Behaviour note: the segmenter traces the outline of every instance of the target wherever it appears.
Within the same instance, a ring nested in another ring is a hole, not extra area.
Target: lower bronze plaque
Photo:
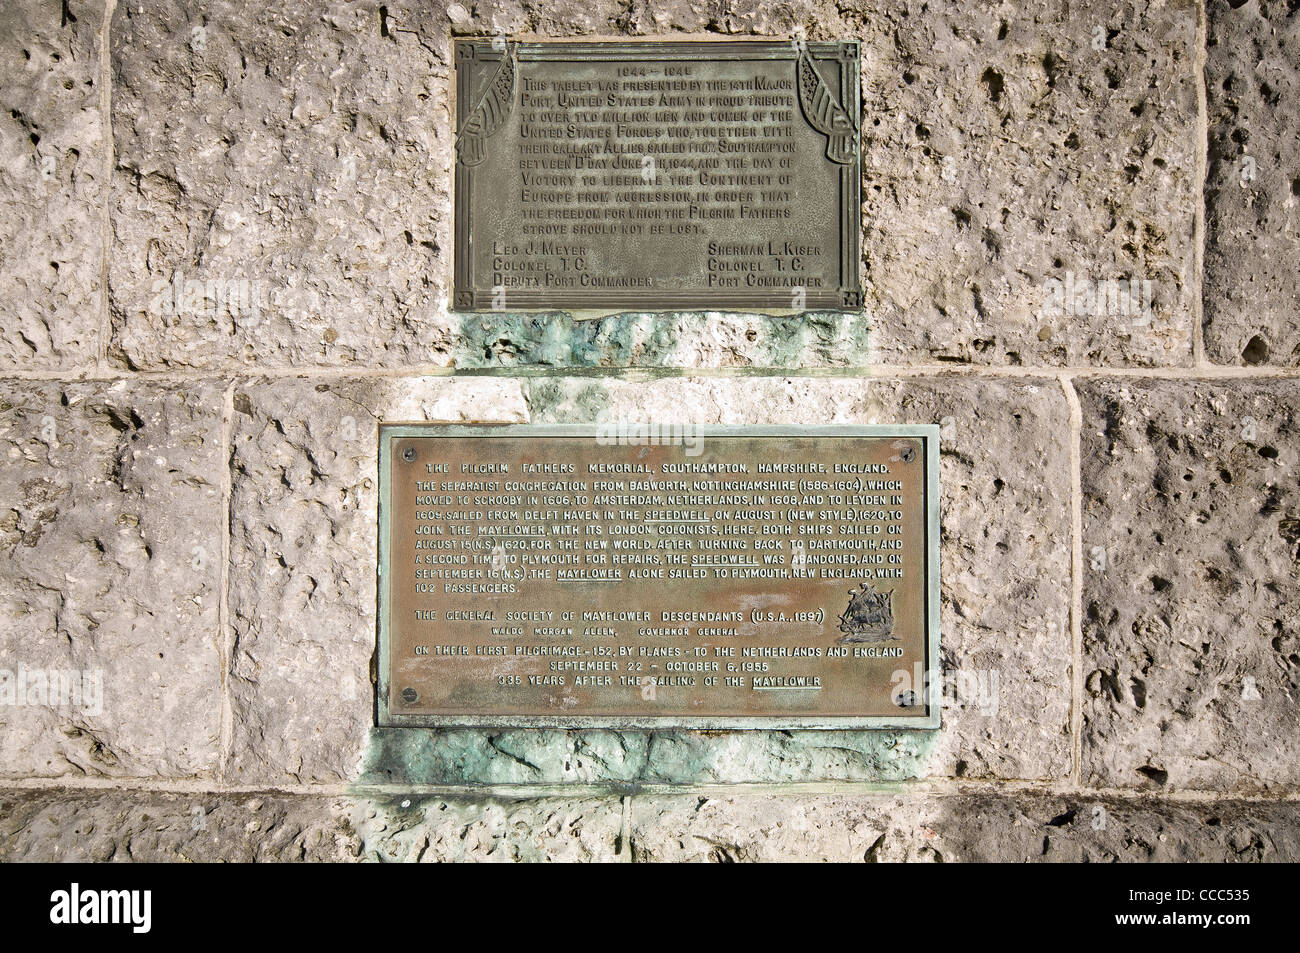
[[[531,42],[467,40],[455,43],[456,122],[454,308],[462,310],[669,310],[727,308],[772,311],[860,308],[859,48],[857,42]]]
[[[938,727],[938,586],[938,430],[933,426],[803,428],[659,426],[624,422],[616,425],[471,428],[428,425],[382,425],[380,432],[379,724],[753,728]]]

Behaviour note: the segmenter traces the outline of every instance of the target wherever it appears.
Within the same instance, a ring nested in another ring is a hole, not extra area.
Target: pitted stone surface
[[[516,799],[419,796],[344,797],[267,795],[165,794],[148,792],[60,793],[11,792],[0,794],[0,859],[7,861],[181,862],[508,861],[607,861],[616,859],[623,809],[617,798]]]
[[[1294,476],[1300,464],[1300,389],[1292,382],[1211,381],[1196,383],[1100,380],[1083,385],[1084,663],[1083,780],[1104,786],[1262,791],[1294,790],[1300,777],[1300,636],[1294,607],[1300,594],[1300,492]]]
[[[512,3],[413,7],[319,2],[289,16],[243,0],[225,0],[199,25],[170,0],[120,8],[114,20],[114,135],[119,160],[114,186],[113,355],[131,367],[298,364],[682,366],[698,355],[706,365],[801,366],[912,363],[1181,365],[1191,362],[1192,237],[1196,194],[1195,4],[1187,0],[1156,9],[1127,4],[1103,18],[1054,1],[1030,15],[979,8],[963,12],[897,0],[868,16],[801,5],[526,6]],[[595,329],[552,317],[447,314],[452,138],[447,109],[449,33],[784,36],[800,30],[810,38],[860,39],[863,44],[864,269],[866,317],[781,319],[734,315],[657,315],[639,341],[640,316],[620,315]],[[232,282],[266,305],[254,313],[240,298],[210,306],[185,300],[184,282]],[[1148,281],[1152,314],[1127,314],[1120,303],[1087,290],[1111,280],[1135,281],[1140,305]],[[813,327],[810,340],[791,335],[797,320]],[[1053,280],[1071,301],[1053,298]]]
[[[1208,5],[1208,24],[1206,78],[1209,125],[1209,159],[1206,189],[1207,225],[1204,302],[1206,351],[1210,360],[1227,364],[1300,366],[1300,276],[1295,263],[1300,254],[1300,12],[1295,4],[1261,0],[1212,0]]]
[[[863,122],[864,270],[868,307],[877,315],[879,352],[886,363],[935,360],[998,365],[1189,365],[1191,358],[1194,214],[1198,203],[1196,2],[1089,4],[935,4],[908,0],[861,13],[841,7],[863,36]],[[1119,279],[1151,282],[1152,315],[1128,315],[1114,302],[1089,299],[1086,283]],[[1076,299],[1055,307],[1048,283],[1055,280]]]
[[[1197,3],[1185,0],[1159,5],[1125,2],[1102,11],[1058,0],[1033,5],[937,4],[908,0],[862,5],[650,3],[637,1],[614,21],[620,29],[650,36],[674,31],[860,40],[862,44],[863,268],[876,362],[1085,365],[1189,365],[1192,357],[1194,218],[1199,203],[1197,109]],[[1089,282],[1136,279],[1140,302],[1150,281],[1151,314],[1125,314],[1119,304],[1088,295]],[[1052,311],[1051,280],[1075,291],[1074,303]]]
[[[1300,811],[1294,801],[1208,803],[1025,794],[729,794],[637,795],[625,807],[617,797],[501,797],[490,795],[314,795],[121,792],[8,792],[0,794],[0,861],[184,862],[315,861],[587,861],[684,862],[799,861],[878,862],[904,861],[1093,862],[1173,861],[1252,862],[1294,861],[1300,854]]]
[[[147,0],[118,5],[112,24],[115,159],[111,285],[115,359],[129,367],[446,364],[451,344],[445,306],[450,230],[451,133],[448,109],[448,21],[442,5],[319,0],[286,6],[236,0],[205,4],[201,13],[176,0]]]
[[[8,777],[115,776],[211,776],[217,765],[222,676],[218,610],[221,586],[222,390],[214,384],[68,384],[0,381],[0,619],[0,659],[15,694],[0,706],[0,775]],[[52,673],[72,674],[88,695],[40,693]],[[99,679],[103,698],[94,700],[94,680]]]
[[[519,383],[502,379],[372,378],[323,382],[307,379],[238,382],[233,395],[231,539],[229,607],[236,645],[230,680],[234,715],[229,777],[245,783],[334,781],[354,778],[374,708],[370,668],[376,637],[377,424],[381,420],[453,423],[520,423],[528,419]]]
[[[889,796],[754,794],[711,796],[689,795],[636,797],[632,801],[629,843],[634,862],[714,862],[816,860],[836,862],[1182,862],[1293,861],[1300,853],[1300,808],[1293,802],[1167,803],[1082,796],[1005,795]]]
[[[450,861],[607,862],[617,860],[624,849],[620,838],[624,811],[618,798],[609,796],[526,800],[463,797],[458,799],[424,796],[350,799],[348,817],[363,845],[361,856],[368,860],[416,862]]]
[[[0,788],[0,860],[735,860],[1263,861],[1300,859],[1300,635],[1292,608],[1300,599],[1300,386],[1283,377],[1187,379],[1199,293],[1206,358],[1224,365],[1300,368],[1298,9],[1277,0],[1097,4],[659,0],[382,0],[119,2],[109,26],[102,3],[8,0],[0,19],[0,373],[48,380],[0,379],[0,779],[26,788]],[[644,732],[374,728],[377,421],[589,423],[617,418],[705,423],[940,423],[944,725],[939,732]],[[522,37],[858,39],[862,45],[862,315],[455,313],[446,306],[452,251],[451,39],[499,34]],[[1071,423],[1063,385],[1014,366],[1100,369],[1072,379],[1082,410],[1083,671],[1071,671]],[[1096,298],[1097,281],[1150,281],[1151,317]],[[41,692],[51,675],[101,678],[102,698],[62,704]],[[1072,778],[1071,727],[1081,731],[1081,784],[1109,792],[1054,794]],[[221,788],[228,784],[321,792],[165,794],[149,788]],[[1204,284],[1197,287],[1194,218],[1205,201]],[[856,368],[787,379],[757,370]],[[1082,684],[1082,725],[1070,725],[1074,677]],[[86,776],[96,790],[30,788]],[[1209,129],[1196,108],[1203,66]],[[999,371],[935,371],[944,364],[986,365]],[[877,365],[927,365],[873,378]],[[1105,376],[1141,366],[1155,376]]]
[[[25,370],[80,366],[95,362],[101,342],[102,203],[104,199],[105,119],[100,108],[99,39],[104,3],[71,2],[60,5],[31,0],[7,0],[0,9],[0,61],[6,65],[0,79],[0,368]]]
[[[910,778],[914,777],[1061,778],[1069,772],[1069,420],[1064,394],[1056,382],[1017,384],[954,378],[896,380],[694,379],[635,382],[568,378],[528,381],[528,395],[533,423],[567,423],[612,420],[687,420],[694,423],[941,423],[943,665],[946,679],[944,727],[940,732],[681,732],[377,731],[371,742],[363,777],[375,781],[519,783],[611,780],[671,783]]]
[[[480,36],[503,36],[574,37],[591,34],[609,34],[612,28],[621,29],[629,13],[627,5],[616,0],[559,0],[555,2],[533,3],[522,0],[489,0],[471,3],[456,2],[444,3],[440,0],[434,5],[444,9],[453,35]]]

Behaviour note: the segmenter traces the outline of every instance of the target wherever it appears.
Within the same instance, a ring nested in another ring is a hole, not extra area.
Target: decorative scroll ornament
[[[486,157],[486,140],[498,130],[508,116],[513,105],[516,79],[516,67],[513,47],[508,47],[504,53],[496,72],[480,99],[463,124],[456,140],[459,162],[471,167],[481,163]]]
[[[797,60],[798,85],[800,104],[807,120],[814,129],[828,137],[827,158],[839,164],[851,164],[855,159],[857,129],[855,123],[833,94],[805,50],[799,49]]]

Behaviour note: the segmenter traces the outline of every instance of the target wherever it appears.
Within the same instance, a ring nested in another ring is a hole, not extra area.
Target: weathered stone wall
[[[1300,5],[1292,0],[1171,0],[1161,3],[683,0],[485,2],[300,0],[290,4],[8,0],[0,14],[0,670],[102,672],[103,705],[0,704],[0,859],[1245,859],[1300,859]],[[378,421],[587,422],[613,410],[706,423],[941,423],[943,667],[953,686],[940,732],[381,731],[372,726]],[[864,315],[621,314],[581,323],[569,316],[449,312],[452,140],[447,99],[452,36],[789,36],[862,42]],[[176,309],[159,290],[178,273],[189,279],[259,283],[262,311]],[[1053,288],[1117,278],[1151,282],[1148,313],[1050,305]]]

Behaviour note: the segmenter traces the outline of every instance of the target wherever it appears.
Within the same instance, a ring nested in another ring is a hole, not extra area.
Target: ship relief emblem
[[[871,584],[864,582],[857,589],[849,590],[850,600],[845,611],[840,617],[839,629],[844,635],[837,640],[838,644],[867,643],[890,641],[898,641],[899,637],[894,634],[894,616],[892,606],[892,591],[877,591]]]

